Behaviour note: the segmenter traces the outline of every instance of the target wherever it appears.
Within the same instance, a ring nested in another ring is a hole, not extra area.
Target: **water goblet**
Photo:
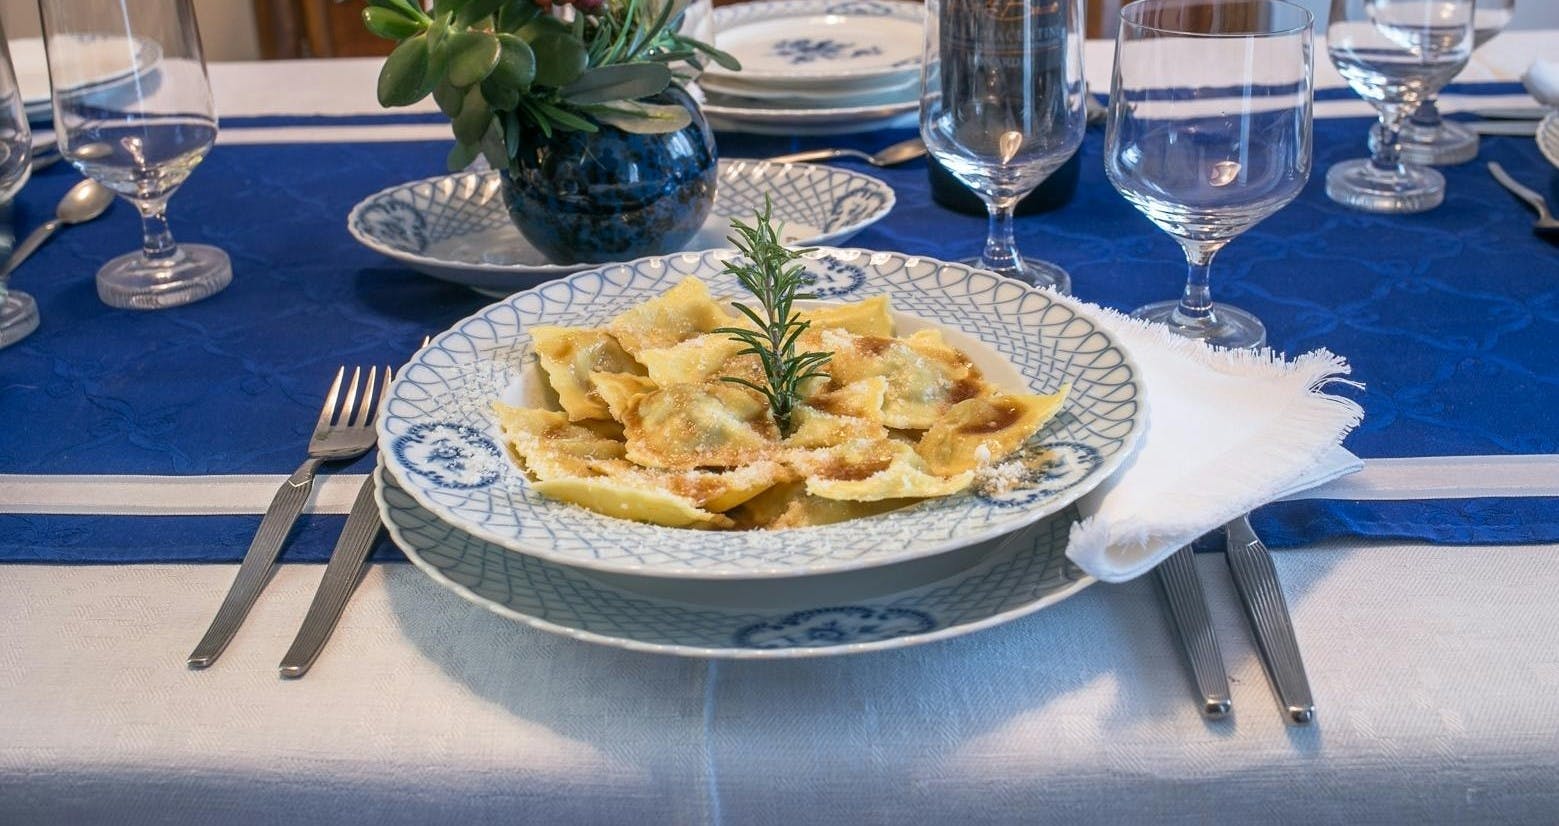
[[[213,246],[175,243],[166,218],[168,200],[209,152],[217,136],[217,121],[191,0],[39,0],[52,88],[56,130],[62,155],[82,172],[134,204],[142,217],[143,249],[111,259],[97,272],[98,295],[110,307],[156,309],[183,305],[215,294],[231,283],[232,269],[228,254]],[[103,81],[105,54],[131,67],[129,81]]]
[[[1454,121],[1443,120],[1437,107],[1435,96],[1423,102],[1405,124],[1399,139],[1401,156],[1406,162],[1421,165],[1452,165],[1466,162],[1476,157],[1480,143],[1478,135],[1470,129]],[[1474,52],[1501,31],[1514,15],[1515,0],[1475,0],[1473,47]],[[1376,134],[1371,132],[1370,151],[1376,151]]]
[[[1435,170],[1407,163],[1401,154],[1400,135],[1407,119],[1466,65],[1472,49],[1473,0],[1333,0],[1326,41],[1332,62],[1356,93],[1374,105],[1379,113],[1373,136],[1374,153],[1371,158],[1345,161],[1331,166],[1326,177],[1326,192],[1335,202],[1365,211],[1383,213],[1413,213],[1434,208],[1444,201],[1445,179]]]
[[[1106,135],[1105,164],[1108,179],[1129,202],[1181,244],[1188,264],[1187,283],[1179,300],[1146,305],[1132,315],[1167,325],[1175,333],[1226,348],[1257,347],[1266,341],[1265,325],[1249,312],[1211,301],[1209,278],[1212,259],[1225,244],[1296,198],[1310,176],[1312,136],[1312,16],[1303,8],[1280,0],[1139,0],[1121,9]]]
[[[1015,245],[1013,207],[1069,159],[1080,146],[1086,122],[1082,54],[1082,0],[927,0],[920,122],[921,135],[938,162],[985,201],[989,215],[987,241],[977,264],[985,269],[1065,293],[1071,289],[1067,271],[1049,262],[1023,258]]]
[[[10,59],[3,28],[0,28],[0,204],[8,203],[29,179],[31,168],[31,135],[22,98]],[[30,334],[39,325],[36,303],[28,294],[7,290],[7,276],[0,274],[0,347],[5,347]]]

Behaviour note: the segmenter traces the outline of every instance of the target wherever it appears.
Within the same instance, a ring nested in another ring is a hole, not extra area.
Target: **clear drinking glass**
[[[1433,97],[1424,102],[1406,122],[1400,136],[1401,156],[1406,162],[1421,165],[1451,165],[1467,162],[1476,157],[1479,147],[1479,136],[1458,122],[1443,120]],[[1506,27],[1514,14],[1515,0],[1475,0],[1473,49],[1476,50]],[[1370,150],[1376,151],[1376,136],[1372,131]]]
[[[22,98],[10,59],[4,32],[0,27],[0,204],[8,203],[29,179],[31,168],[31,135]],[[0,347],[4,347],[30,334],[38,326],[38,315],[35,301],[24,293],[8,291],[5,276],[0,274]]]
[[[1106,136],[1105,165],[1108,178],[1127,200],[1180,243],[1188,263],[1188,278],[1181,299],[1139,307],[1133,316],[1166,324],[1176,333],[1227,348],[1257,347],[1265,341],[1265,326],[1249,312],[1210,301],[1209,277],[1212,258],[1229,241],[1295,199],[1310,176],[1312,138],[1312,17],[1304,8],[1279,0],[1140,0],[1121,9]]]
[[[1013,235],[1013,207],[1071,157],[1081,143],[1086,122],[1082,52],[1082,0],[927,0],[920,122],[922,138],[938,161],[986,202],[990,217],[987,241],[978,266],[1063,293],[1070,291],[1070,276],[1052,263],[1022,258]]]
[[[1325,191],[1336,202],[1369,212],[1408,213],[1429,210],[1444,202],[1445,178],[1432,169],[1407,163],[1400,153],[1400,134],[1407,119],[1466,66],[1472,47],[1473,0],[1333,0],[1327,32],[1327,45],[1332,62],[1354,90],[1378,109],[1379,118],[1373,129],[1373,157],[1340,162],[1328,169]]]
[[[111,307],[155,309],[186,304],[214,294],[229,285],[233,274],[228,254],[212,246],[174,243],[166,218],[168,200],[209,152],[217,136],[217,122],[191,0],[39,0],[52,86],[56,130],[62,155],[84,173],[134,204],[143,218],[143,249],[112,259],[97,272],[98,296]],[[116,68],[134,67],[129,79],[113,78]]]

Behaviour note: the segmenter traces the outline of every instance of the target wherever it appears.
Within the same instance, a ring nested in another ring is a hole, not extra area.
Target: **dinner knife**
[[[1224,717],[1232,707],[1227,675],[1200,580],[1195,568],[1194,553],[1189,545],[1177,551],[1155,569],[1155,574],[1189,663],[1200,698],[1202,715],[1212,718]]]
[[[328,641],[346,606],[367,568],[368,556],[384,531],[375,499],[375,478],[371,472],[361,487],[327,565],[325,572],[304,620],[291,646],[282,659],[279,670],[283,678],[299,678],[306,674]]]
[[[1242,516],[1226,525],[1227,559],[1240,600],[1251,623],[1264,667],[1288,718],[1296,724],[1308,724],[1314,719],[1314,702],[1286,603],[1268,549],[1255,534],[1247,516]]]

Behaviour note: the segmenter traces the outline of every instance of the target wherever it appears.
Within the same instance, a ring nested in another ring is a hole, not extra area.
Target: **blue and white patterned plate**
[[[463,533],[425,510],[380,467],[377,503],[393,540],[422,571],[457,594],[500,615],[552,633],[631,650],[688,656],[755,659],[793,658],[856,653],[914,645],[957,636],[1010,621],[1065,599],[1095,581],[1067,560],[1064,550],[1075,512],[1072,508],[1011,535],[971,548],[961,568],[945,571],[873,569],[870,579],[850,574],[814,577],[792,582],[766,580],[744,589],[742,583],[692,581],[666,593],[655,580],[635,582],[631,577],[606,577],[511,551]]]
[[[738,59],[743,67],[736,73],[711,64],[706,75],[775,87],[868,86],[919,75],[925,14],[924,4],[902,0],[760,0],[720,7],[714,11],[715,45]]]
[[[1540,123],[1535,138],[1541,152],[1545,157],[1555,168],[1559,170],[1559,111],[1549,113]]]
[[[503,200],[501,182],[496,172],[469,171],[397,185],[370,196],[356,205],[347,217],[348,229],[359,242],[418,271],[501,297],[599,264],[552,264],[523,237],[510,221]],[[705,225],[686,247],[691,251],[725,247],[731,218],[750,216],[763,205],[765,195],[772,197],[776,219],[785,223],[787,242],[799,246],[841,243],[886,215],[896,203],[893,189],[877,178],[849,170],[813,164],[781,164],[748,160],[721,160],[716,198]]]
[[[988,495],[973,492],[927,501],[894,512],[832,525],[772,531],[714,532],[658,527],[605,516],[540,496],[507,454],[490,412],[492,400],[539,404],[543,385],[526,329],[535,324],[597,326],[694,274],[706,281],[716,297],[739,297],[743,288],[722,267],[736,252],[721,250],[649,258],[590,270],[512,296],[460,322],[417,353],[396,378],[377,424],[380,448],[397,483],[433,514],[477,538],[562,564],[643,576],[734,579],[812,575],[867,568],[943,553],[1017,530],[1063,508],[1108,477],[1128,457],[1144,427],[1144,399],[1137,368],[1082,303],[966,266],[896,253],[822,249],[808,255],[814,291],[822,299],[849,301],[886,293],[901,315],[901,330],[936,324],[996,384],[1043,394],[1073,385],[1067,405],[1025,448],[1031,470],[1004,494]]]

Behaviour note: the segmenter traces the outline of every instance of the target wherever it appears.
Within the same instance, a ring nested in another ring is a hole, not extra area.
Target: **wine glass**
[[[3,28],[0,28],[0,204],[8,203],[29,179],[31,168],[31,135],[22,98],[10,59]],[[30,334],[38,325],[38,315],[35,301],[27,294],[7,290],[6,275],[0,275],[0,347],[4,347]]]
[[[1226,348],[1256,347],[1265,342],[1265,326],[1249,312],[1210,301],[1209,277],[1212,258],[1228,242],[1296,198],[1310,176],[1312,136],[1312,16],[1303,8],[1280,0],[1139,0],[1121,9],[1106,136],[1105,161],[1107,178],[1127,200],[1180,243],[1188,263],[1188,278],[1181,299],[1139,307],[1133,316],[1167,324],[1175,333]]]
[[[1086,121],[1082,56],[1082,0],[927,0],[920,122],[922,136],[935,159],[985,201],[990,217],[986,244],[977,264],[985,269],[1065,293],[1070,291],[1070,278],[1064,269],[1050,263],[1021,257],[1013,235],[1013,207],[1073,155],[1081,143]]]
[[[1479,147],[1479,137],[1475,132],[1456,122],[1443,120],[1437,107],[1435,98],[1431,97],[1423,102],[1405,124],[1400,136],[1401,156],[1406,162],[1422,165],[1452,165],[1466,162],[1476,157]],[[1515,0],[1475,0],[1473,47],[1474,52],[1508,25],[1514,14]],[[1370,150],[1376,151],[1376,135],[1372,130]]]
[[[1331,60],[1356,93],[1374,105],[1380,115],[1374,127],[1373,157],[1334,164],[1326,175],[1326,194],[1338,203],[1366,211],[1384,213],[1421,212],[1438,206],[1445,197],[1445,178],[1433,169],[1406,163],[1400,152],[1400,134],[1407,119],[1466,65],[1472,49],[1473,0],[1332,0],[1326,39]]]
[[[217,121],[191,0],[39,0],[51,81],[56,130],[62,155],[83,173],[135,204],[143,220],[143,249],[111,259],[97,272],[97,293],[105,303],[120,308],[157,309],[186,304],[212,295],[229,285],[233,274],[228,254],[212,246],[174,243],[166,218],[168,200],[211,149],[217,134]]]

